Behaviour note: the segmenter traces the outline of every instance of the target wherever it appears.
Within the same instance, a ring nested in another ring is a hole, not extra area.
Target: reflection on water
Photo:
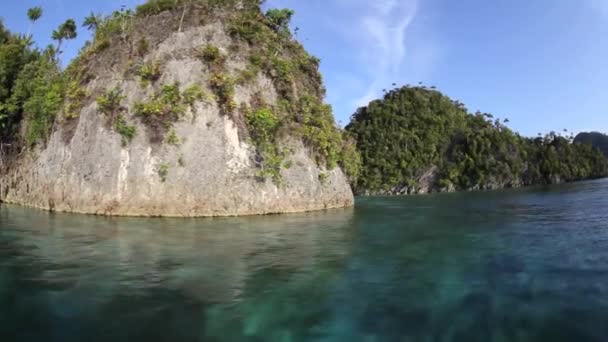
[[[597,181],[553,187],[513,191],[390,198],[359,199],[357,208],[298,215],[219,219],[159,219],[111,218],[49,213],[12,206],[0,206],[0,341],[462,341],[605,341],[608,335],[608,251],[608,181]]]
[[[77,334],[95,331],[100,340],[132,336],[175,339],[177,330],[186,338],[201,337],[214,332],[208,317],[218,310],[229,312],[239,303],[251,304],[248,297],[281,291],[292,282],[303,284],[313,279],[323,281],[323,272],[338,268],[348,251],[345,247],[353,232],[353,208],[311,214],[208,220],[109,218],[75,215],[55,214],[5,205],[0,210],[0,314],[3,324],[0,332],[14,337],[24,334],[35,340],[39,337],[52,335],[58,340],[65,340]],[[26,322],[39,325],[30,331],[22,331]],[[218,330],[216,336],[221,337],[225,332]]]

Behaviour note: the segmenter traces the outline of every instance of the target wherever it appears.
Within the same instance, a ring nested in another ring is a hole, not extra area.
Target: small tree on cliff
[[[281,35],[290,36],[290,32],[289,25],[292,18],[295,12],[289,9],[272,9],[267,11],[266,16],[267,19],[271,28]]]
[[[96,31],[102,19],[100,15],[99,14],[95,14],[91,11],[90,15],[85,18],[83,23],[82,26],[87,28],[89,30]]]

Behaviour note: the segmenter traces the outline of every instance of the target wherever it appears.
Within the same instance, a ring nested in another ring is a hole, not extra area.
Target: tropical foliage
[[[299,134],[310,149],[318,165],[331,170],[340,165],[353,180],[358,173],[360,161],[351,139],[335,124],[331,107],[323,102],[325,94],[319,69],[319,59],[309,55],[293,37],[290,30],[290,21],[294,12],[287,9],[270,10],[264,15],[255,1],[247,1],[251,9],[238,12],[229,20],[228,31],[234,38],[247,45],[250,50],[249,64],[236,80],[230,79],[228,83],[223,77],[215,77],[215,88],[222,103],[226,102],[224,98],[231,97],[230,91],[235,83],[242,84],[253,81],[259,72],[271,78],[279,96],[278,104],[271,109],[264,101],[254,101],[251,108],[244,110],[251,135],[261,158],[262,171],[270,165],[274,177],[277,172],[277,166],[290,164],[282,159],[288,154],[279,148],[272,149],[264,148],[256,138],[270,133],[275,144],[281,144],[279,137],[287,130]],[[257,116],[276,118],[277,124],[270,132],[262,131],[252,118]],[[208,53],[209,58],[216,54]]]
[[[533,139],[520,136],[504,125],[508,120],[501,120],[488,113],[469,113],[462,103],[452,100],[437,90],[421,86],[415,87],[406,86],[386,93],[383,99],[371,102],[368,106],[358,109],[347,129],[355,138],[363,160],[363,167],[355,188],[360,192],[384,193],[417,192],[430,175],[430,190],[460,190],[493,188],[552,183],[605,176],[608,172],[608,163],[600,153],[589,146],[571,142],[570,138],[563,137],[553,133]]]
[[[584,132],[579,134],[574,138],[574,142],[588,144],[600,150],[608,158],[608,135],[602,133],[596,132]]]
[[[28,36],[30,36],[31,29],[35,22],[39,20],[41,17],[43,13],[43,11],[41,7],[35,7],[28,9],[27,14],[29,21],[30,19],[31,25],[28,31]]]
[[[72,19],[68,19],[55,30],[52,33],[52,39],[57,41],[57,46],[56,51],[61,54],[61,46],[63,41],[76,38],[77,34],[77,27],[75,21]]]
[[[13,34],[3,27],[5,26],[0,21],[0,142],[14,141],[21,126],[24,135],[20,137],[28,144],[34,144],[44,139],[48,134],[57,113],[62,106],[65,90],[65,83],[56,58],[56,50],[51,46],[43,50],[33,48],[30,37]],[[36,13],[28,13],[31,20],[38,19],[41,12],[33,11]]]

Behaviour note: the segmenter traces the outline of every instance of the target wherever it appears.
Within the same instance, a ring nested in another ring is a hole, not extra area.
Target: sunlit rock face
[[[0,201],[59,211],[112,215],[194,217],[199,216],[226,216],[298,212],[349,206],[353,204],[353,195],[347,180],[340,168],[330,170],[316,162],[300,136],[283,135],[281,143],[290,152],[286,160],[291,167],[280,169],[281,182],[259,177],[259,167],[256,163],[256,151],[243,126],[243,115],[238,109],[255,101],[275,105],[279,100],[273,81],[268,75],[260,72],[245,85],[235,84],[233,98],[236,110],[231,114],[224,113],[218,100],[214,96],[189,106],[170,127],[180,141],[171,144],[161,137],[134,112],[135,104],[148,101],[166,85],[179,84],[181,92],[193,85],[200,86],[205,94],[214,95],[209,85],[214,72],[196,53],[197,49],[212,45],[226,56],[225,73],[235,76],[245,68],[250,48],[245,43],[233,54],[235,39],[230,37],[222,20],[209,22],[185,25],[181,32],[172,27],[176,19],[171,12],[144,19],[130,40],[136,41],[142,37],[148,39],[149,51],[140,57],[142,63],[160,63],[162,71],[159,79],[143,87],[139,78],[130,74],[132,52],[112,47],[87,62],[91,79],[86,85],[87,97],[75,120],[65,123],[58,120],[47,143],[31,151],[25,151],[0,173]],[[101,113],[96,99],[111,89],[119,89],[123,97],[120,104],[124,107],[126,120],[137,132],[128,144],[123,144],[123,138]]]

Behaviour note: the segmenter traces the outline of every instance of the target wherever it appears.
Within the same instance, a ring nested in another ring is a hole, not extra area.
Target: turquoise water
[[[0,341],[468,341],[608,341],[608,181],[602,180],[551,187],[509,191],[388,198],[358,199],[356,208],[297,215],[220,219],[157,219],[111,218],[51,213],[12,206],[0,206]]]

